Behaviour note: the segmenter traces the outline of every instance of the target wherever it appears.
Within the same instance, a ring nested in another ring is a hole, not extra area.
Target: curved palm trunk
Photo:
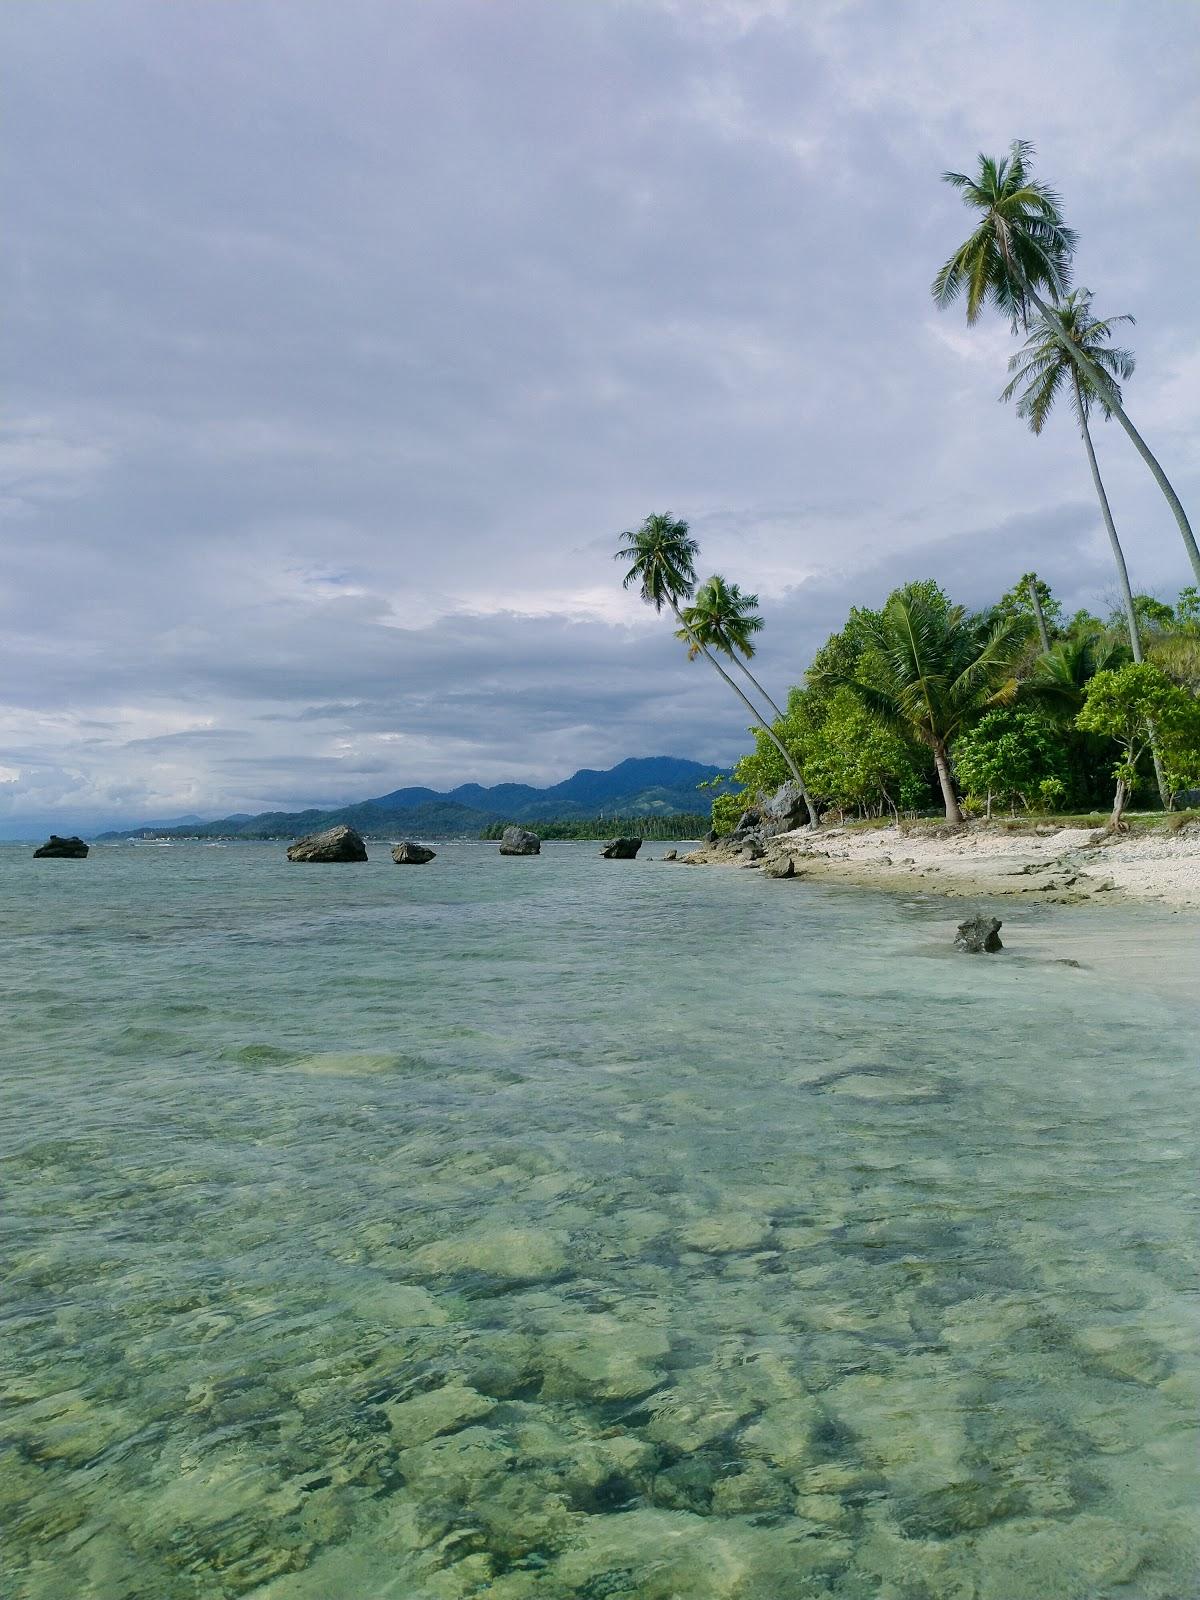
[[[721,665],[714,654],[700,642],[684,620],[673,598],[669,602],[674,615],[682,628],[698,651],[704,655],[723,679],[748,709],[756,726],[760,728],[779,752],[797,784],[808,811],[810,826],[815,829],[820,825],[817,812],[797,763],[773,729],[769,726],[753,703]]]
[[[783,720],[785,714],[751,672],[740,657],[734,656],[736,663],[754,688],[771,710],[777,720]]]
[[[1043,654],[1048,654],[1051,648],[1051,644],[1038,590],[1036,576],[1031,576],[1028,587],[1031,601]]]
[[[1109,407],[1149,468],[1175,516],[1196,580],[1200,584],[1200,551],[1185,511],[1164,471],[1112,392],[1112,382],[1090,358],[1084,354],[1065,331],[1057,312],[1040,297],[1030,284],[1016,262],[1009,259],[1021,282],[1024,291],[1050,325],[1058,330],[1060,341],[1077,367],[1089,376],[1102,394],[1107,394]]]
[[[944,802],[947,821],[955,825],[960,825],[964,820],[956,793],[945,743],[940,739],[934,741],[932,746],[936,770]]]
[[[1107,495],[1100,473],[1088,426],[1078,378],[1076,373],[1073,380],[1082,435],[1095,489],[1113,554],[1125,612],[1132,654],[1136,663],[1142,663],[1143,655],[1137,618],[1127,566],[1115,527]],[[1150,734],[1151,751],[1156,781],[1161,802],[1165,811],[1172,810],[1171,794],[1162,764],[1156,736],[1152,728]]]

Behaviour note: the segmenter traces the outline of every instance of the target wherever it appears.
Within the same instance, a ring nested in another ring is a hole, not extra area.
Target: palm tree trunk
[[[735,656],[736,663],[757,692],[769,707],[777,720],[783,720],[785,714],[774,701],[740,658]]]
[[[1060,341],[1077,367],[1088,375],[1092,380],[1150,470],[1174,514],[1197,582],[1200,583],[1200,551],[1185,511],[1167,476],[1116,398],[1112,381],[1078,346],[1067,334],[1056,311],[1037,294],[1017,263],[1010,258],[1010,263],[1021,280],[1023,289],[1052,328],[1057,330]]]
[[[1073,376],[1078,415],[1093,482],[1114,557],[1126,617],[1131,649],[1135,663],[1142,663],[1143,655],[1136,611],[1126,563],[1116,530],[1105,488],[1100,474],[1087,420],[1079,378],[1076,371]],[[1151,726],[1150,733],[1151,751],[1157,787],[1164,811],[1172,810],[1172,799],[1159,752],[1157,735]]]
[[[741,700],[751,714],[755,725],[761,729],[780,754],[797,784],[809,815],[810,826],[816,829],[819,825],[818,815],[798,765],[781,740],[763,718],[761,714],[735,681],[724,669],[713,653],[700,642],[684,620],[672,597],[669,602],[679,624],[698,651],[706,657],[721,677]]]
[[[948,756],[945,745],[940,739],[933,743],[934,761],[944,801],[947,821],[955,825],[960,825],[963,821],[963,817],[956,794]]]
[[[1048,631],[1037,587],[1036,575],[1030,575],[1028,587],[1043,654],[1048,654],[1051,647]]]

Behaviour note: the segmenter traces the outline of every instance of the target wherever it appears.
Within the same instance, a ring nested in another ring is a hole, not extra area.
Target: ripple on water
[[[766,896],[751,875],[614,871],[587,846],[547,848],[534,873],[482,846],[449,843],[426,875],[397,875],[384,860],[342,876],[287,869],[275,847],[116,852],[69,884],[34,875],[24,853],[0,851],[16,914],[7,975],[14,1016],[0,1122],[7,1294],[0,1352],[0,1505],[8,1557],[0,1593],[26,1600],[339,1600],[563,1600],[1178,1600],[1195,1590],[1195,1142],[1189,1102],[1197,1014],[1065,967],[924,960],[942,930],[936,906],[803,889]],[[68,922],[89,945],[87,984],[46,984],[47,949]]]

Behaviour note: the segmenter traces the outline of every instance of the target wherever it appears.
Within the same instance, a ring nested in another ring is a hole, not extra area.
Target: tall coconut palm
[[[973,324],[989,302],[1009,318],[1014,328],[1027,325],[1030,306],[1040,313],[1048,333],[1059,340],[1077,369],[1098,391],[1107,393],[1108,406],[1151,471],[1174,514],[1194,572],[1200,582],[1200,552],[1184,508],[1163,469],[1123,409],[1109,373],[1069,333],[1057,304],[1067,292],[1076,235],[1062,221],[1060,199],[1052,189],[1031,177],[1033,146],[1026,141],[1014,141],[1006,158],[997,159],[979,154],[976,175],[948,171],[941,175],[980,218],[974,231],[940,269],[931,287],[937,305],[944,309],[965,292],[968,324]]]
[[[1001,396],[1007,402],[1020,392],[1015,410],[1039,436],[1060,393],[1067,393],[1080,430],[1094,486],[1115,563],[1134,663],[1143,661],[1142,642],[1128,570],[1097,461],[1088,423],[1093,406],[1107,421],[1121,395],[1119,381],[1132,375],[1136,361],[1131,351],[1111,345],[1112,329],[1119,323],[1134,323],[1128,314],[1099,320],[1093,313],[1090,291],[1077,288],[1066,295],[1057,307],[1055,324],[1039,315],[1021,349],[1008,363],[1013,377]],[[1171,809],[1171,797],[1155,737],[1151,745],[1157,783],[1164,809]],[[1081,349],[1106,380],[1102,388],[1072,359],[1071,346]],[[1064,344],[1060,332],[1066,331],[1069,343]]]
[[[734,662],[778,720],[785,714],[745,664],[755,653],[753,636],[762,630],[763,620],[757,611],[759,600],[758,594],[744,594],[736,583],[729,583],[720,575],[714,574],[697,588],[690,604],[682,610],[684,625],[675,635],[689,645],[689,658],[695,659],[702,646],[719,651]]]
[[[1013,700],[1018,686],[1012,671],[1028,639],[1024,623],[1017,617],[1002,617],[986,629],[961,606],[951,605],[934,583],[910,583],[892,594],[881,612],[868,622],[868,646],[855,677],[832,673],[822,675],[828,683],[848,684],[884,724],[921,741],[932,753],[948,821],[957,824],[963,821],[952,774],[948,747],[958,733],[986,710]]]
[[[704,656],[750,712],[753,722],[776,748],[802,793],[812,826],[818,825],[817,813],[797,762],[761,712],[726,671],[708,643],[688,625],[680,603],[691,599],[696,589],[695,558],[700,547],[689,535],[686,521],[673,519],[669,513],[649,515],[638,530],[622,533],[622,544],[613,558],[629,565],[622,582],[625,589],[637,585],[643,600],[660,613],[666,605],[678,621],[681,636],[689,642],[689,654]],[[756,628],[745,624],[744,641]]]

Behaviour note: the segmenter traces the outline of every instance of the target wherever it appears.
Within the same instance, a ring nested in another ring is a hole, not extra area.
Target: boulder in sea
[[[998,933],[1003,923],[997,918],[980,915],[959,924],[954,941],[955,948],[968,953],[996,953],[1004,947]]]
[[[305,837],[288,847],[287,856],[289,861],[323,863],[358,862],[367,861],[367,852],[362,838],[354,829],[344,825],[337,825],[327,830]]]
[[[643,842],[641,838],[627,837],[618,837],[605,844],[600,853],[605,859],[632,859],[636,857]]]
[[[78,836],[63,837],[51,834],[46,844],[35,850],[33,858],[85,858],[89,853],[89,846]]]
[[[540,854],[541,840],[534,832],[515,826],[509,826],[504,829],[500,843],[499,850],[502,855],[522,856]]]
[[[678,851],[674,848],[670,848],[664,852],[662,859],[665,861],[675,861],[678,857]]]
[[[799,785],[792,779],[780,786],[761,807],[761,822],[765,832],[772,833],[783,833],[808,825],[810,820],[807,805],[801,793]]]
[[[425,864],[434,859],[437,853],[433,850],[414,841],[401,841],[394,846],[391,853],[393,862],[397,864]]]

